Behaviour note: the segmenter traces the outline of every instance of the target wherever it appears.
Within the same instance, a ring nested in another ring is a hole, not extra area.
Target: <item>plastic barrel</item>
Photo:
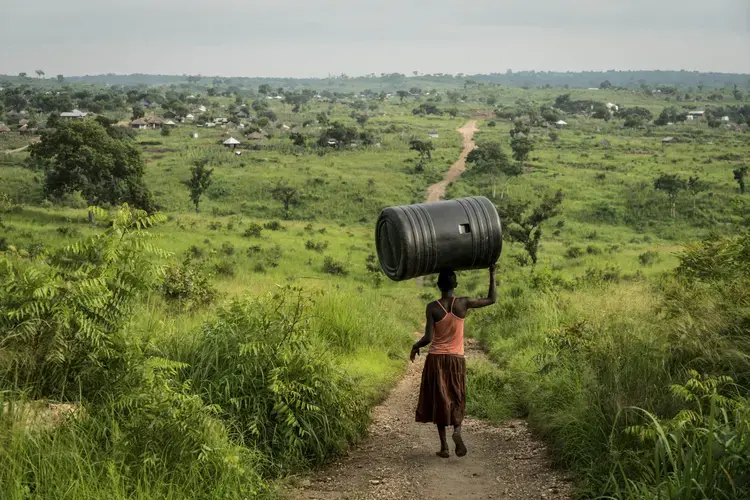
[[[400,281],[440,272],[447,269],[462,270],[487,268],[498,260],[502,249],[502,228],[499,216],[493,203],[485,197],[471,197],[452,200],[385,208],[379,215],[376,226],[376,247],[381,268],[391,280]]]

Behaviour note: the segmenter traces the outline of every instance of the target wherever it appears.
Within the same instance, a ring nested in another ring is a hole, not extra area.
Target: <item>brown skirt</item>
[[[416,421],[424,423],[434,423],[441,426],[454,425],[461,425],[464,417],[466,397],[466,362],[464,356],[444,354],[427,354],[422,374],[419,398],[416,414]]]

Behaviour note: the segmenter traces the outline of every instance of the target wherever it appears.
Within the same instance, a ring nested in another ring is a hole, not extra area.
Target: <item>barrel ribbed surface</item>
[[[502,232],[501,221],[493,204],[486,197],[471,197],[453,200],[384,208],[376,223],[376,245],[381,268],[391,280],[400,281],[439,272],[446,269],[463,270],[485,268],[497,261],[502,249]]]

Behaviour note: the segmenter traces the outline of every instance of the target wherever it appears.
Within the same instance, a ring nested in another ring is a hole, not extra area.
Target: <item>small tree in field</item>
[[[749,170],[747,166],[742,166],[737,169],[733,170],[734,179],[738,183],[741,195],[745,193],[745,177],[748,171]]]
[[[556,216],[560,213],[562,202],[564,198],[562,191],[558,191],[553,195],[544,197],[540,204],[528,212],[529,203],[513,203],[509,201],[497,206],[498,211],[505,224],[504,238],[512,242],[521,243],[532,261],[533,266],[537,263],[540,244],[543,233],[541,225],[544,221]]]
[[[686,184],[686,190],[692,194],[693,200],[693,213],[696,209],[696,203],[697,195],[701,192],[706,191],[706,184],[697,177],[690,176]]]
[[[199,212],[200,199],[210,186],[212,182],[213,169],[207,169],[208,160],[203,159],[201,160],[197,160],[191,168],[191,178],[185,182],[190,192],[190,198],[195,207],[196,213]]]
[[[530,153],[534,148],[534,142],[529,138],[530,132],[530,127],[526,124],[520,121],[517,121],[513,129],[509,132],[511,136],[511,147],[514,159],[520,163],[524,163]]]
[[[431,153],[434,149],[434,144],[430,141],[425,141],[417,139],[412,139],[409,143],[410,150],[417,151],[420,155],[420,161],[422,162],[426,159],[431,160]]]
[[[686,189],[687,185],[687,182],[676,174],[663,174],[655,180],[654,185],[655,189],[666,192],[670,200],[671,208],[670,214],[674,219],[676,216],[676,199],[680,191]]]
[[[290,217],[290,208],[299,204],[302,197],[301,191],[295,186],[290,185],[286,182],[278,181],[274,187],[270,191],[273,198],[283,204],[284,210],[284,216],[287,221]]]
[[[406,97],[407,98],[409,96],[409,92],[408,92],[404,90],[400,90],[396,93],[399,98],[400,98],[400,102],[403,103]]]

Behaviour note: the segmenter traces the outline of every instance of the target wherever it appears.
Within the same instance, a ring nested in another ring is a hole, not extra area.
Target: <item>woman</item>
[[[446,426],[452,425],[454,429],[453,438],[456,447],[455,452],[458,457],[466,456],[467,450],[461,435],[461,427],[465,410],[466,378],[466,365],[464,355],[464,321],[469,309],[485,307],[496,303],[495,264],[489,268],[490,277],[489,290],[486,298],[454,297],[454,290],[458,284],[454,271],[444,271],[439,274],[437,285],[441,292],[441,298],[428,304],[426,308],[426,324],[424,336],[413,345],[410,356],[412,362],[419,353],[421,348],[431,344],[423,369],[416,418],[417,422],[437,424],[441,447],[437,455],[443,458],[449,458],[449,450],[446,437]]]

